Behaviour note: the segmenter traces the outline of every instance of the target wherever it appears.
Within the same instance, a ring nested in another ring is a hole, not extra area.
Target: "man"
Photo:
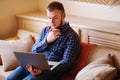
[[[79,55],[80,49],[80,42],[78,36],[71,27],[70,27],[68,22],[65,22],[65,13],[63,5],[59,2],[54,1],[49,4],[47,10],[47,15],[51,24],[51,26],[48,26],[44,28],[35,44],[33,45],[32,52],[39,53],[44,53],[48,61],[58,61],[61,63],[56,68],[51,71],[42,71],[42,70],[37,68],[33,68],[33,66],[29,64],[26,67],[26,69],[20,66],[10,75],[5,79],[8,80],[61,80],[61,75],[67,71],[71,69],[74,64],[75,60],[76,60],[78,55]]]

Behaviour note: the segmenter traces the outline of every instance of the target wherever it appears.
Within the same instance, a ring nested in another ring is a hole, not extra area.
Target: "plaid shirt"
[[[60,61],[61,64],[51,71],[52,72],[58,73],[63,72],[64,72],[69,69],[73,66],[76,59],[79,54],[80,50],[80,41],[78,36],[76,32],[70,27],[68,22],[66,22],[65,25],[61,26],[60,31],[61,29],[61,33],[60,37],[53,42],[48,44],[47,42],[46,44],[46,39],[48,34],[51,27],[49,26],[48,26],[45,28],[44,28],[39,37],[39,38],[33,46],[32,48],[32,52],[41,53],[45,54],[48,61]]]

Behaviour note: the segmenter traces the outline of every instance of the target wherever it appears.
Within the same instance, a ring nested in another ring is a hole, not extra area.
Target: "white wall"
[[[42,11],[46,11],[46,8],[48,4],[52,1],[54,0],[0,0],[0,39],[3,38],[7,37],[10,36],[8,37],[15,35],[12,33],[15,33],[17,27],[16,26],[16,19],[15,14],[20,13],[28,12],[38,10],[38,9]],[[91,4],[86,3],[74,2],[70,0],[56,0],[62,2],[66,10],[67,15],[68,14],[81,16],[94,18],[99,19],[110,20],[115,21],[119,21],[120,23],[120,3],[119,5],[109,6],[103,6]]]
[[[32,11],[38,10],[39,6],[38,8],[39,4],[39,0],[0,0],[0,39],[3,38],[5,38],[9,36],[9,37],[14,35],[15,32],[17,27],[16,26],[16,19],[15,14],[20,13],[22,13]]]
[[[119,21],[120,23],[120,0],[119,0],[119,4],[114,5],[110,6],[100,5],[93,4],[80,2],[69,0],[56,0],[62,2],[65,8],[67,14],[82,16],[87,17],[99,19],[109,20],[114,21]],[[40,1],[39,5],[39,9],[43,11],[45,11],[45,10],[47,6],[50,2],[50,1],[54,1],[52,0],[44,0],[44,2],[42,3],[43,0],[38,0]]]

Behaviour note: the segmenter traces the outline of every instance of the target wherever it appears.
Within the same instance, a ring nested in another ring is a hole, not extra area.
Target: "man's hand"
[[[53,28],[51,29],[50,30],[48,34],[46,42],[47,40],[47,43],[50,43],[54,41],[58,38],[59,38],[61,34],[60,29]]]
[[[42,70],[37,68],[34,68],[31,64],[27,64],[29,65],[26,65],[27,70],[33,75],[37,75],[42,73]]]

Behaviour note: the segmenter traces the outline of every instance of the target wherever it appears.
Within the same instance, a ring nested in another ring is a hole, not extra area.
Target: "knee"
[[[20,80],[15,77],[11,75],[9,75],[3,80]]]

